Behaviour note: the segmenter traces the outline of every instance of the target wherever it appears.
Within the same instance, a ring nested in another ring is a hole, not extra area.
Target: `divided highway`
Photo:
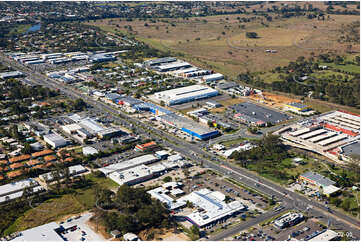
[[[66,95],[72,98],[81,98],[87,103],[91,105],[101,113],[106,113],[112,116],[113,119],[129,127],[131,123],[135,129],[140,133],[146,134],[155,139],[161,139],[164,144],[170,147],[184,156],[203,164],[203,166],[211,168],[218,172],[231,178],[251,188],[276,199],[281,202],[285,209],[298,209],[302,211],[308,211],[309,215],[320,218],[327,224],[329,220],[331,225],[335,225],[347,232],[352,232],[353,236],[358,240],[360,235],[359,222],[356,218],[354,218],[337,211],[330,211],[323,205],[300,194],[289,191],[282,186],[265,179],[252,172],[229,163],[219,161],[217,156],[202,150],[199,146],[192,144],[163,131],[156,129],[149,125],[141,122],[102,102],[96,100],[75,90],[70,87],[51,79],[16,62],[3,55],[0,55],[0,61],[4,62],[27,75],[27,79],[37,84],[45,86],[54,89],[58,89]],[[271,211],[265,213],[257,217],[223,231],[211,237],[210,240],[221,240],[233,235],[250,226],[257,224],[282,212],[282,210],[277,212]]]

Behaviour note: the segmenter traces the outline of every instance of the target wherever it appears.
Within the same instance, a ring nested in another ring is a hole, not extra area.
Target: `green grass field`
[[[116,191],[116,189],[119,185],[113,181],[108,178],[103,177],[101,178],[97,177],[92,174],[89,174],[85,176],[89,180],[93,182],[92,186],[82,189],[78,189],[72,194],[68,194],[60,196],[61,197],[51,199],[43,203],[36,207],[29,210],[22,216],[17,219],[5,232],[5,234],[9,234],[13,232],[24,230],[29,228],[37,226],[54,221],[58,220],[67,215],[76,214],[90,209],[94,207],[96,201],[94,189],[96,184],[102,188]]]
[[[32,227],[39,226],[46,223],[60,219],[60,218],[69,214],[75,214],[84,211],[84,207],[74,196],[70,195],[65,195],[61,197],[49,200],[43,203],[37,207],[33,209],[29,210],[21,217],[16,220],[15,223],[10,226],[5,232],[5,234],[9,234],[13,232],[24,230]]]
[[[354,73],[360,73],[360,66],[355,65],[351,64],[340,64],[338,65],[334,63],[322,63],[322,65],[325,65],[330,67],[335,70],[339,70]]]

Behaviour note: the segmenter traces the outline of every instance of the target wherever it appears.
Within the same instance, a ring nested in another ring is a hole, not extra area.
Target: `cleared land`
[[[348,24],[359,19],[359,16],[345,15],[331,15],[323,21],[315,19],[310,20],[305,17],[295,17],[288,19],[275,19],[270,23],[259,17],[247,23],[241,22],[236,18],[248,18],[254,15],[239,14],[241,15],[230,15],[199,17],[194,17],[187,19],[166,19],[158,20],[154,23],[141,20],[126,21],[122,19],[100,20],[87,24],[98,26],[107,31],[115,32],[119,31],[123,32],[128,31],[139,39],[156,48],[166,51],[171,51],[173,55],[178,55],[194,64],[217,71],[234,78],[241,72],[248,71],[265,71],[280,65],[286,65],[289,61],[293,61],[299,56],[309,57],[312,53],[317,54],[332,51],[342,55],[346,53],[348,44],[338,42],[339,30],[342,24]],[[245,32],[256,32],[260,38],[252,39],[246,38]],[[265,53],[265,49],[275,49],[278,53]],[[359,45],[353,44],[352,49],[358,53]],[[127,27],[131,26],[132,31]]]

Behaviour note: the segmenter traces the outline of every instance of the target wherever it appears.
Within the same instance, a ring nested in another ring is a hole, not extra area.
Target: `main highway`
[[[195,145],[181,139],[161,130],[156,129],[153,127],[125,114],[116,108],[102,102],[94,99],[68,86],[49,78],[44,75],[14,61],[1,54],[0,61],[25,74],[29,80],[36,84],[45,86],[52,89],[56,89],[60,91],[71,98],[81,98],[88,104],[94,107],[100,113],[105,113],[120,123],[126,126],[135,128],[140,133],[146,134],[154,139],[161,140],[165,145],[170,147],[184,156],[200,163],[205,167],[210,168],[243,184],[282,203],[285,209],[297,209],[301,211],[307,211],[310,216],[316,217],[320,218],[323,222],[346,232],[352,232],[353,236],[358,240],[360,235],[359,222],[357,219],[335,210],[331,211],[325,205],[308,198],[300,194],[288,190],[284,187],[280,185],[265,179],[253,172],[226,162],[219,160],[217,156],[203,150],[199,145]],[[255,218],[253,218],[244,223],[239,224],[210,237],[209,240],[221,240],[237,233],[243,229],[261,222],[274,216],[282,212],[282,210],[277,212],[267,212]]]

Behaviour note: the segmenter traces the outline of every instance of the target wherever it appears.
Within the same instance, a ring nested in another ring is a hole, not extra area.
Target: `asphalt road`
[[[294,192],[290,192],[283,187],[261,177],[256,174],[249,171],[225,162],[211,161],[211,159],[218,160],[218,157],[201,149],[198,145],[194,145],[160,130],[154,128],[133,118],[126,115],[120,111],[104,103],[95,100],[88,96],[82,94],[68,86],[49,78],[28,68],[23,66],[16,62],[4,56],[0,56],[0,60],[6,63],[14,68],[27,74],[27,78],[36,83],[54,89],[58,89],[66,95],[73,98],[81,98],[87,103],[91,105],[101,113],[107,113],[115,120],[126,125],[135,127],[139,133],[142,133],[156,139],[162,139],[164,144],[170,147],[184,156],[189,158],[217,171],[230,177],[260,192],[269,196],[273,196],[287,208],[294,208],[299,207],[300,210],[304,210],[308,207],[309,214],[316,217],[320,217],[327,224],[328,220],[332,224],[351,232],[355,235],[356,239],[359,239],[360,230],[358,220],[343,213],[336,211],[331,212],[322,204]],[[212,237],[211,240],[220,240],[230,236],[241,229],[242,224],[226,230],[216,237]],[[266,219],[271,217],[278,213],[266,213],[266,218],[261,218]],[[257,217],[254,223],[259,223]]]

